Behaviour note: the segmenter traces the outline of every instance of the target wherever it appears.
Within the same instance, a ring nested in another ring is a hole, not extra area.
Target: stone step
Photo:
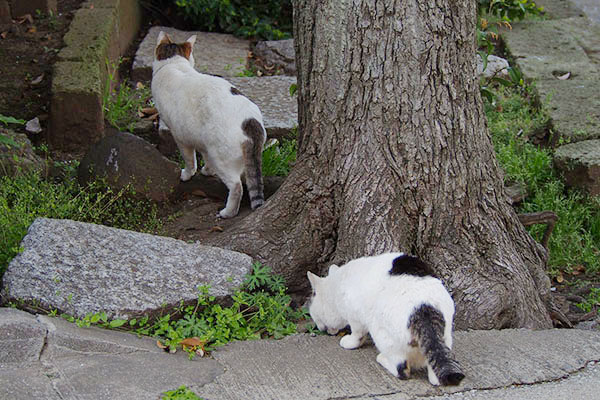
[[[289,137],[292,135],[292,129],[297,126],[298,112],[297,95],[290,96],[290,86],[296,83],[296,78],[289,76],[268,76],[264,77],[229,77],[225,78],[245,95],[258,105],[263,115],[264,123],[268,136],[276,138]]]
[[[159,32],[163,31],[169,35],[174,42],[183,42],[193,35],[197,36],[193,51],[196,69],[200,72],[225,77],[236,77],[245,71],[247,64],[248,53],[250,49],[250,41],[227,34],[193,31],[182,31],[174,28],[161,26],[155,26],[150,29],[138,48],[133,62],[131,74],[132,79],[138,81],[150,81],[152,77],[152,65],[154,58],[154,51]]]
[[[600,90],[600,25],[593,24],[585,17],[571,17],[554,20],[522,22],[514,25],[512,30],[503,31],[502,35],[508,51],[514,57],[516,64],[527,78],[534,80],[541,102],[547,102],[554,130],[557,135],[555,141],[560,137],[572,142],[589,139],[600,138],[600,100],[597,95]]]
[[[554,165],[563,173],[566,184],[571,187],[575,187],[581,189],[591,195],[595,196],[600,195],[600,140],[587,140],[568,144],[559,147],[555,150],[554,157]]]
[[[249,256],[236,252],[198,244],[191,244],[175,239],[74,221],[39,218],[34,221],[21,244],[24,250],[11,261],[3,277],[2,300],[17,302],[22,308],[36,310],[44,309],[48,311],[55,309],[81,319],[88,313],[105,312],[110,319],[120,318],[129,319],[145,315],[154,316],[158,313],[179,306],[181,301],[191,305],[198,299],[198,285],[211,284],[210,294],[221,300],[228,298],[241,284],[253,265]]]

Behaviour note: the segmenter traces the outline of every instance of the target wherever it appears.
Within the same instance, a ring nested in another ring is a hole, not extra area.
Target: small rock
[[[128,133],[118,132],[108,135],[97,143],[92,146],[81,162],[78,172],[78,179],[81,184],[85,184],[99,177],[106,177],[109,185],[119,190],[131,184],[135,192],[155,201],[165,201],[179,183],[180,170],[177,164],[163,157],[158,150],[148,142],[137,136]]]
[[[5,139],[6,144],[0,141],[0,176],[13,176],[20,172],[35,171],[45,174],[47,171],[47,163],[33,151],[33,147],[30,141],[25,134],[15,132],[10,129],[0,128],[0,133]]]
[[[477,71],[478,75],[488,78],[490,77],[497,76],[504,77],[508,75],[508,71],[509,65],[508,61],[502,58],[490,54],[487,58],[487,65],[485,70],[483,70],[483,61],[480,55],[477,53]]]
[[[42,132],[42,130],[39,119],[40,118],[36,117],[31,120],[28,121],[25,126],[26,131],[30,133],[35,134]]]
[[[593,196],[600,195],[600,140],[594,139],[564,145],[556,148],[553,161],[555,166],[564,176],[567,186],[580,188],[586,191]]]
[[[295,52],[293,39],[286,39],[288,40],[268,41],[261,41],[256,44],[254,51],[254,55],[262,60],[265,65],[283,69],[286,74],[296,76]]]

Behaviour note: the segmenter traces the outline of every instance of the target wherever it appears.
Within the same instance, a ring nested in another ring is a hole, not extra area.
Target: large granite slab
[[[129,319],[143,315],[150,315],[179,305],[181,301],[189,304],[195,302],[198,296],[198,285],[211,284],[210,293],[223,300],[233,293],[251,270],[252,260],[247,255],[218,248],[188,243],[175,239],[68,220],[58,220],[39,218],[34,221],[22,242],[23,252],[12,260],[3,276],[2,301],[14,301],[27,309],[53,309],[81,318],[88,313],[105,312],[110,319],[119,318]]]

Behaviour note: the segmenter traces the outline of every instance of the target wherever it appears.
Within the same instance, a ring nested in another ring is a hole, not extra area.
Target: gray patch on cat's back
[[[427,264],[418,258],[410,255],[402,254],[404,255],[399,256],[392,261],[392,267],[389,272],[390,275],[410,275],[417,276],[421,277],[430,276],[436,277],[435,271]]]

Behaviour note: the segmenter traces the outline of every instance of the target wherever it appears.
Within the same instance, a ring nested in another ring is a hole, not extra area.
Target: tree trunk
[[[267,264],[286,278],[292,290],[306,290],[306,269],[319,272],[330,263],[344,263],[354,258],[395,250],[416,254],[431,264],[450,291],[457,305],[456,327],[482,329],[513,327],[551,327],[545,304],[549,298],[549,280],[544,271],[546,252],[523,228],[505,195],[501,171],[497,165],[482,106],[475,66],[475,36],[476,2],[468,0],[402,1],[295,0],[294,4],[299,104],[299,153],[296,165],[278,192],[217,243],[246,253]]]

